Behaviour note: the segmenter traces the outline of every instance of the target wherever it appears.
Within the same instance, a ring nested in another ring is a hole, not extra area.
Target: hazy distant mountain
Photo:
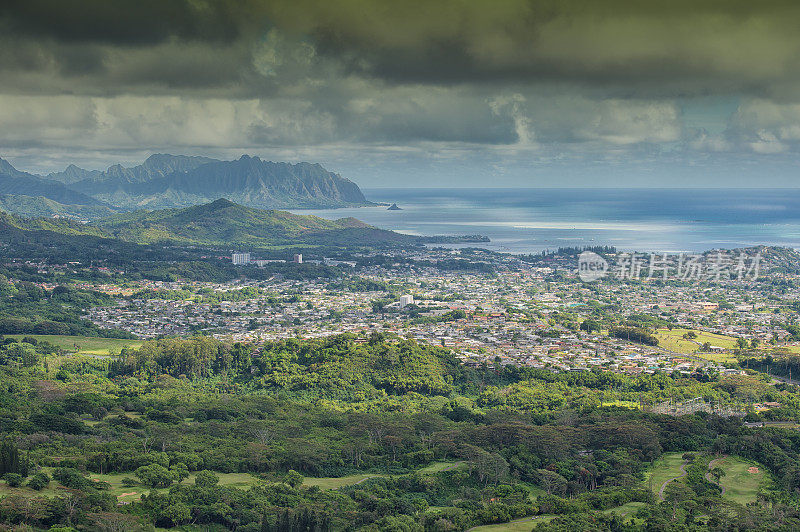
[[[195,156],[177,156],[166,154],[153,154],[140,165],[128,168],[118,164],[110,167],[105,172],[99,172],[76,182],[75,190],[85,190],[91,193],[102,191],[114,190],[118,187],[135,183],[142,183],[176,173],[183,173],[208,163],[217,161],[211,158]],[[91,191],[92,187],[98,187],[96,191]]]
[[[257,209],[243,206],[224,199],[220,199],[211,203],[179,209],[168,209],[156,211],[140,211],[118,215],[99,221],[95,225],[114,237],[131,242],[148,243],[169,241],[196,244],[229,245],[235,244],[266,247],[276,245],[325,244],[329,245],[399,243],[409,243],[416,240],[412,237],[374,228],[354,218],[344,218],[332,221],[310,215],[296,215],[283,211]]]
[[[165,154],[157,154],[148,158],[142,165],[131,168],[114,165],[101,174],[73,183],[70,188],[105,202],[128,209],[178,207],[202,204],[223,196],[243,205],[261,208],[299,208],[352,206],[369,204],[356,184],[338,175],[328,171],[318,164],[302,163],[294,164],[263,161],[257,157],[243,156],[235,161],[222,161],[201,157],[176,156]]]
[[[105,204],[101,201],[72,189],[62,183],[23,172],[16,169],[6,161],[0,158],[0,195],[22,196],[46,198],[62,204],[73,205],[93,205],[98,206]],[[6,202],[14,206],[7,197]]]
[[[98,170],[87,170],[79,167],[71,163],[64,171],[51,173],[46,176],[46,178],[69,185],[80,181],[94,178],[102,174],[102,172]]]
[[[0,209],[28,216],[49,216],[58,215],[96,219],[124,210],[175,208],[204,204],[224,197],[243,205],[262,209],[315,208],[370,205],[356,184],[316,164],[306,163],[293,164],[264,161],[256,157],[243,156],[235,161],[222,161],[205,157],[153,154],[143,164],[129,168],[118,165],[111,166],[106,171],[86,170],[73,165],[44,177],[20,171],[0,158]]]

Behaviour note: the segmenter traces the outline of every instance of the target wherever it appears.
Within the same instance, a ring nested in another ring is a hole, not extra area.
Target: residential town
[[[124,291],[113,285],[98,285],[93,288],[116,296],[115,305],[93,308],[86,317],[100,327],[126,330],[143,339],[204,334],[235,341],[259,343],[278,338],[317,337],[350,332],[364,340],[372,333],[386,333],[452,349],[465,365],[494,367],[513,365],[561,371],[581,371],[595,368],[628,374],[664,372],[736,374],[742,370],[729,367],[738,346],[794,349],[788,328],[798,316],[791,306],[800,299],[800,290],[790,283],[774,281],[793,277],[782,273],[757,280],[732,280],[714,283],[664,282],[660,280],[623,281],[611,279],[586,284],[575,278],[574,257],[550,257],[530,263],[517,257],[487,254],[482,260],[494,269],[489,273],[444,270],[436,266],[446,260],[459,260],[466,251],[437,249],[419,251],[399,262],[352,266],[338,279],[289,279],[279,273],[263,281],[245,280],[223,283],[139,281]],[[649,345],[610,335],[608,322],[625,317],[635,325],[648,327],[658,339],[658,345]],[[585,326],[597,321],[598,327]]]

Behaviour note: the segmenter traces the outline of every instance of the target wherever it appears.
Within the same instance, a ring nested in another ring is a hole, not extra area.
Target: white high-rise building
[[[414,303],[414,299],[412,295],[404,295],[400,297],[399,302],[400,308],[402,308],[406,306]]]
[[[293,262],[296,263],[300,264],[303,263],[303,258],[302,254],[295,254],[293,258]]]
[[[247,253],[232,253],[231,260],[234,265],[244,265],[249,264],[251,260],[251,256],[249,252]]]

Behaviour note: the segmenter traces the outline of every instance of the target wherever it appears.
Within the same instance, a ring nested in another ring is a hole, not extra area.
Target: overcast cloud
[[[119,161],[135,163],[154,151],[234,157],[244,152],[273,159],[318,161],[366,186],[405,184],[453,186],[498,185],[551,186],[558,185],[743,186],[758,171],[766,175],[758,185],[796,186],[796,156],[800,147],[800,6],[796,2],[687,0],[669,2],[548,0],[445,1],[333,0],[230,0],[7,0],[0,5],[0,154],[22,169],[46,173],[72,163],[98,169]]]

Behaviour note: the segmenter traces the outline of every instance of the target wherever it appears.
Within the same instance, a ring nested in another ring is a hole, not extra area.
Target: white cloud
[[[751,99],[743,102],[731,118],[729,127],[726,134],[736,146],[747,148],[758,154],[774,154],[789,151],[797,151],[800,147],[800,104],[794,103],[782,103],[761,99]]]

